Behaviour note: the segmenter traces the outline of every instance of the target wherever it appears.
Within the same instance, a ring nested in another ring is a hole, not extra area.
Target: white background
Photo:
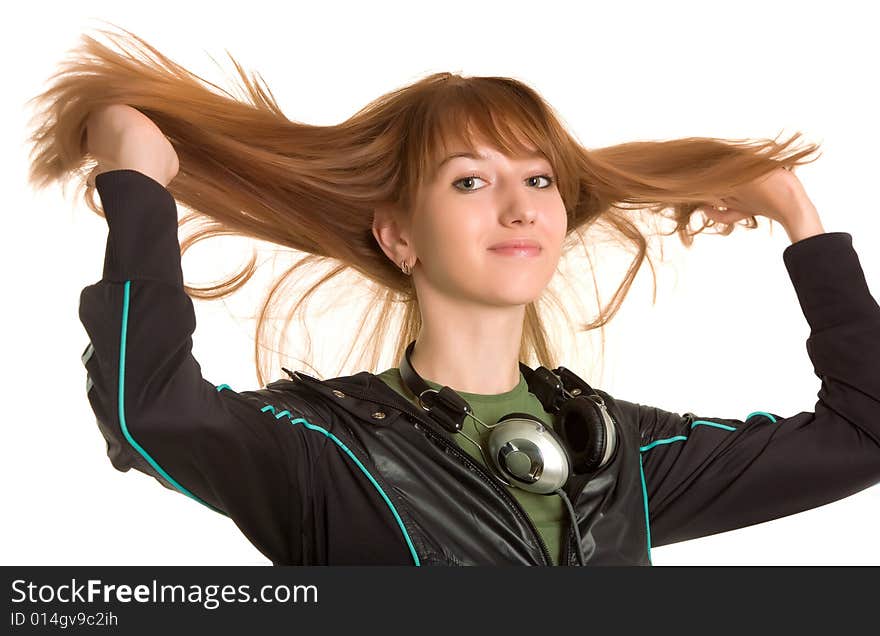
[[[3,221],[3,413],[2,460],[3,516],[0,561],[6,564],[269,564],[229,520],[139,473],[113,470],[85,394],[85,371],[79,358],[88,340],[77,314],[80,290],[101,278],[106,223],[57,188],[35,193],[28,188],[25,100],[35,95],[82,32],[93,35],[109,21],[131,30],[180,64],[229,90],[234,71],[225,48],[250,71],[259,71],[290,118],[316,124],[336,124],[379,95],[435,71],[450,70],[470,75],[507,75],[530,83],[561,113],[571,131],[586,147],[683,136],[770,138],[802,131],[805,140],[822,144],[823,158],[797,170],[828,231],[849,231],[875,298],[880,290],[876,150],[878,146],[876,65],[880,52],[869,3],[741,2],[728,5],[699,2],[445,2],[441,3],[335,2],[172,2],[128,3],[81,0],[71,3],[23,3],[3,19],[0,49],[6,62],[1,121],[3,190],[8,198]],[[590,340],[558,362],[582,372],[591,383],[625,399],[704,416],[741,418],[758,409],[786,415],[813,409],[819,385],[804,347],[808,329],[781,258],[789,241],[782,228],[759,218],[760,228],[726,237],[704,235],[687,251],[673,238],[665,239],[656,306],[651,306],[650,268],[644,266],[620,314],[609,327],[605,368],[588,368],[596,356]],[[779,520],[653,550],[654,565],[721,564],[880,564],[875,540],[880,532],[880,488],[875,486],[846,499]],[[258,388],[252,361],[253,322],[240,318],[254,308],[238,297],[234,303],[198,303],[194,352],[207,379],[241,390]],[[187,282],[198,283],[237,267],[219,241],[183,262]],[[608,257],[602,288],[615,288],[625,262]],[[313,322],[312,339],[333,338],[333,324]]]

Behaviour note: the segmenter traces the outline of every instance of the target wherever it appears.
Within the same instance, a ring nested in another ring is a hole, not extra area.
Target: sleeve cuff
[[[138,171],[130,169],[120,169],[100,173],[95,179],[95,184],[109,228],[103,271],[103,280],[120,282],[131,279],[150,279],[164,281],[182,288],[183,282],[178,235],[177,204],[170,192],[158,181]]]
[[[808,237],[791,244],[784,249],[783,258],[803,312],[813,333],[836,325],[880,316],[880,307],[870,293],[858,256],[852,244],[852,235],[846,232],[827,232]]]

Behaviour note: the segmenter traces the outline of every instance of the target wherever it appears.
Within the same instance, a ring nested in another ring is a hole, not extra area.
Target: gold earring
[[[404,274],[406,275],[410,275],[411,271],[411,266],[407,263],[406,259],[405,259],[401,261],[400,267]]]

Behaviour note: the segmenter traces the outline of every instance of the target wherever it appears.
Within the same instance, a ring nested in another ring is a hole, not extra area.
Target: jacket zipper
[[[572,520],[566,513],[566,518],[567,530],[565,543],[562,556],[560,561],[560,565],[572,565],[571,560],[573,556],[572,549],[572,545],[576,544],[576,535],[575,535],[573,523],[576,523],[576,519]],[[567,492],[565,493],[571,498],[573,508],[576,500],[576,494],[574,497]],[[580,550],[580,545],[576,547]]]
[[[519,503],[507,490],[499,485],[496,479],[491,475],[478,463],[452,442],[437,433],[431,428],[432,424],[423,419],[423,416],[407,403],[405,410],[402,406],[377,399],[373,396],[365,396],[346,389],[345,393],[366,401],[405,411],[418,420],[426,424],[425,432],[449,449],[462,461],[473,469],[488,483],[495,489],[507,503],[510,508],[522,519],[530,529],[534,538],[540,547],[545,562],[544,565],[552,566],[552,562],[547,545],[541,536],[536,527]]]
[[[571,556],[571,544],[573,537],[573,528],[571,528],[569,522],[569,532],[567,533],[565,546],[561,563],[563,563],[566,565],[570,565],[569,560]]]
[[[548,547],[535,526],[517,500],[490,475],[483,466],[463,451],[456,445],[427,427],[426,432],[434,439],[438,440],[447,448],[451,449],[458,458],[471,467],[502,496],[509,506],[526,524],[530,529],[534,538],[540,547],[546,565],[552,565]],[[394,408],[401,408],[396,405],[384,402],[371,397],[367,397],[358,395],[359,398]],[[407,412],[421,420],[417,414],[407,409]]]

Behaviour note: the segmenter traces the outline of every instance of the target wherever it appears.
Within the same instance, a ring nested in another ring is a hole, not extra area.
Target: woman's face
[[[567,227],[567,216],[550,163],[540,155],[532,157],[509,157],[486,145],[479,145],[475,152],[485,158],[459,156],[444,160],[431,183],[425,184],[410,221],[410,235],[418,261],[413,273],[415,288],[427,284],[444,294],[478,303],[498,306],[521,305],[537,299],[554,275],[561,253]],[[516,239],[532,240],[541,247],[537,250],[493,250],[492,245]],[[447,156],[467,151],[463,146],[452,146]]]

